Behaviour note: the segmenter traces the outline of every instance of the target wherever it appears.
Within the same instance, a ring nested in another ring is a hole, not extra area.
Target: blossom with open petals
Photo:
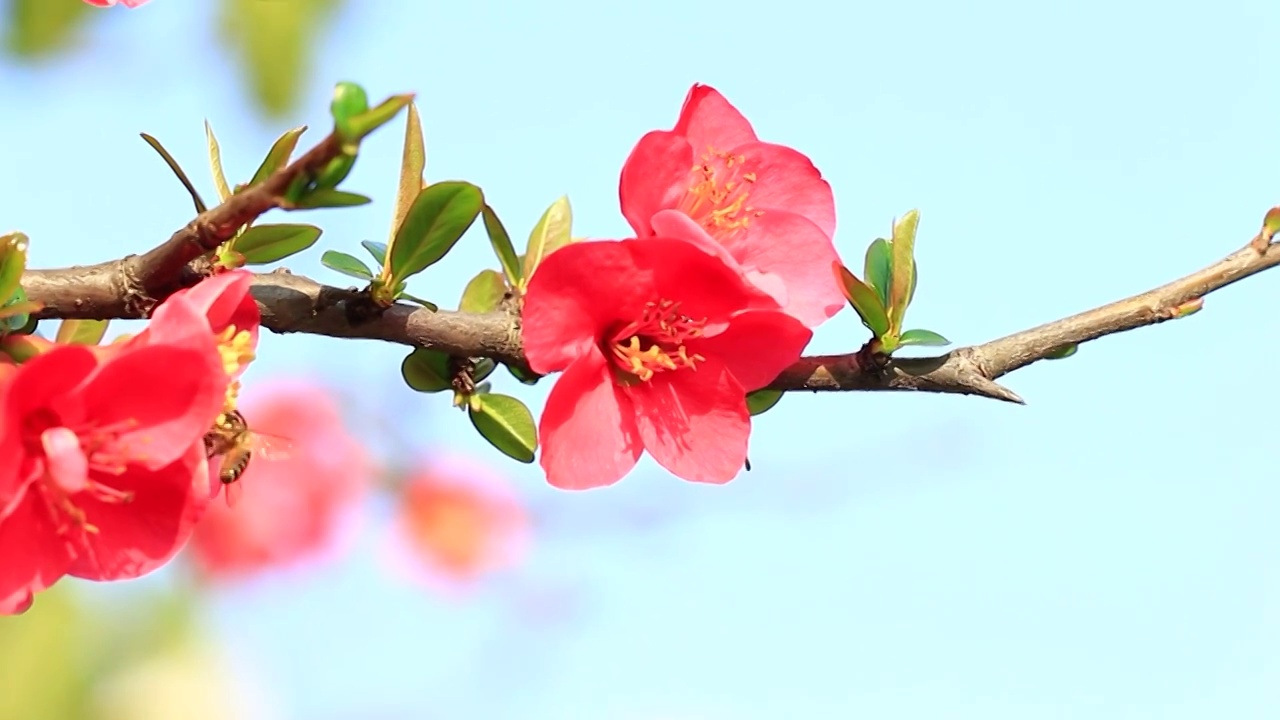
[[[838,259],[833,242],[835,214],[832,190],[808,157],[788,147],[759,141],[749,121],[714,88],[696,83],[689,91],[674,129],[647,132],[636,145],[622,169],[619,191],[623,214],[639,237],[669,236],[681,220],[699,225],[716,241],[709,246],[808,327],[816,327],[844,307],[844,299],[830,272],[831,263]]]
[[[540,421],[541,463],[551,484],[564,489],[582,489],[612,484],[629,472],[645,449],[671,473],[690,481],[724,483],[736,476],[745,462],[750,421],[744,394],[765,386],[800,355],[812,332],[780,309],[775,301],[687,236],[635,240],[578,242],[550,254],[531,278],[524,301],[522,335],[529,367],[541,374],[564,371],[552,389]]]

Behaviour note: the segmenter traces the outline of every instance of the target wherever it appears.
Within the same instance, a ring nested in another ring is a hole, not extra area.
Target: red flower
[[[830,272],[831,263],[838,259],[833,243],[835,212],[831,188],[807,157],[791,148],[759,141],[748,121],[719,92],[708,86],[695,84],[688,94],[675,127],[669,131],[651,131],[641,138],[628,158],[621,173],[620,196],[623,214],[639,237],[670,236],[676,219],[659,220],[656,216],[670,214],[684,215],[706,230],[724,250],[727,261],[777,300],[786,312],[814,328],[843,308],[844,299]]]
[[[764,387],[800,355],[812,333],[732,269],[683,237],[573,243],[549,255],[530,280],[524,301],[522,336],[529,364],[536,373],[565,372],[550,392],[541,420],[542,464],[552,485],[567,489],[582,489],[612,484],[629,472],[645,449],[671,473],[691,481],[721,483],[731,480],[744,465],[750,424],[744,393]]]
[[[234,508],[215,503],[198,526],[191,544],[195,559],[205,573],[217,577],[243,575],[288,565],[332,548],[343,521],[360,499],[369,483],[372,467],[362,445],[345,430],[341,409],[324,388],[305,383],[278,385],[242,408],[252,431],[289,440],[288,455],[268,458],[256,451],[238,484],[245,486]]]
[[[528,542],[528,518],[508,483],[487,468],[465,458],[446,456],[435,460],[429,468],[417,472],[407,481],[397,509],[390,549],[402,570],[438,590],[457,592],[469,587],[485,575],[515,566],[522,558]]]
[[[213,353],[192,344],[155,344],[130,348],[103,359],[83,346],[60,346],[6,371],[0,403],[0,566],[0,613],[20,612],[30,605],[32,594],[50,586],[65,573],[98,581],[138,577],[164,564],[186,540],[209,499],[207,469],[202,437],[222,404],[227,384]]]

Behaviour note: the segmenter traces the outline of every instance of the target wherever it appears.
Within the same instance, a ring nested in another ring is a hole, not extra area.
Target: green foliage
[[[477,274],[467,285],[462,295],[459,306],[460,312],[477,313],[485,313],[497,310],[507,290],[502,274],[492,269],[486,269]]]
[[[324,188],[311,191],[302,198],[294,202],[294,206],[301,209],[309,209],[339,207],[349,207],[363,205],[372,202],[371,198],[360,194],[341,191],[329,188]]]
[[[341,4],[341,0],[220,0],[219,27],[222,42],[239,58],[242,75],[248,82],[257,103],[270,117],[280,117],[297,106],[301,90],[309,86],[305,81],[312,65],[314,52],[321,30]]]
[[[55,338],[56,342],[64,344],[73,344],[94,346],[99,344],[103,338],[109,325],[109,321],[105,320],[75,319],[61,320],[61,322]]]
[[[884,336],[889,331],[889,322],[885,308],[880,299],[880,294],[859,279],[836,260],[833,267],[846,297],[861,319],[863,324],[878,338]]]
[[[899,337],[898,342],[899,346],[917,345],[918,346],[945,346],[950,344],[950,341],[938,333],[929,330],[921,329],[914,329],[903,332]]]
[[[1074,343],[1070,343],[1065,345],[1055,348],[1046,354],[1046,359],[1063,359],[1073,356],[1078,350],[1078,345]]]
[[[911,210],[894,225],[891,244],[892,266],[892,279],[890,285],[888,309],[891,329],[895,334],[901,333],[911,291],[915,269],[914,252],[915,239],[919,221],[919,211]]]
[[[425,147],[420,118],[415,104],[410,103],[408,109],[404,145],[402,153],[402,161],[391,231],[392,239],[402,225],[411,206],[424,187]]]
[[[537,374],[527,369],[516,366],[506,365],[507,369],[511,376],[521,383],[528,386],[536,385],[543,376]]]
[[[162,158],[170,169],[177,177],[189,194],[194,204],[197,215],[206,212],[207,206],[193,184],[177,162],[156,138],[146,133],[139,134]]]
[[[485,229],[497,257],[500,263],[509,286],[513,288],[520,287],[523,279],[522,268],[523,258],[517,256],[512,242],[508,233],[492,207],[486,204],[482,212]]]
[[[281,168],[286,166],[295,149],[300,138],[307,128],[306,126],[300,126],[285,132],[275,141],[257,170],[255,172],[248,184],[252,185],[262,181]]]
[[[878,238],[867,247],[864,263],[864,275],[866,279],[866,284],[876,291],[879,297],[881,306],[887,309],[889,305],[889,292],[892,274],[892,255],[888,241],[882,238]]]
[[[386,244],[366,240],[361,242],[361,246],[369,252],[374,259],[377,266],[382,267],[385,263],[387,248]]]
[[[70,2],[43,0],[10,0],[4,9],[7,15],[5,22],[6,30],[4,40],[6,50],[16,56],[31,59],[48,57],[74,44],[84,23],[96,9],[82,1]]]
[[[496,448],[508,456],[523,463],[533,463],[538,442],[536,424],[530,411],[520,400],[506,395],[487,393],[478,393],[470,396],[467,408],[470,420],[479,433]]]
[[[321,236],[322,230],[315,226],[303,224],[266,224],[251,226],[235,239],[231,247],[243,256],[245,264],[256,265],[272,263],[310,248]]]
[[[425,348],[416,348],[402,361],[401,370],[402,376],[408,386],[419,392],[434,393],[452,388],[453,370],[449,355],[439,351]]]
[[[474,184],[458,181],[447,181],[430,185],[422,190],[412,204],[388,251],[388,261],[390,273],[389,284],[401,282],[439,261],[468,230],[484,206],[483,194]]]
[[[353,256],[342,252],[329,250],[324,253],[321,258],[322,265],[345,275],[368,281],[373,280],[373,272],[364,262]]]
[[[782,391],[766,389],[763,389],[747,394],[746,399],[747,405],[750,415],[754,416],[759,415],[773,408],[782,398],[784,394]]]
[[[548,255],[572,241],[571,233],[572,213],[567,196],[562,196],[548,207],[530,234],[529,240],[523,262],[522,284],[526,285],[538,266]]]
[[[20,281],[26,267],[29,238],[21,232],[14,232],[0,236],[0,304],[9,300],[20,290]]]
[[[204,124],[211,170],[217,192],[221,202],[225,202],[232,194],[231,189],[227,182],[221,159],[220,148],[210,124],[206,118]]]

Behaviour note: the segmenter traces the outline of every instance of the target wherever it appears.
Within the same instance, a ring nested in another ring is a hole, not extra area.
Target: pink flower
[[[271,390],[244,403],[243,411],[251,431],[288,440],[288,453],[272,457],[256,451],[238,484],[244,486],[241,499],[232,508],[219,503],[211,507],[197,528],[191,545],[195,561],[207,575],[220,578],[246,575],[293,564],[328,551],[336,545],[345,520],[350,519],[368,487],[373,469],[363,446],[346,430],[341,409],[325,388],[310,383],[298,382],[275,385]]]
[[[783,369],[798,358],[812,333],[733,269],[701,249],[707,242],[691,242],[689,233],[670,238],[580,242],[566,246],[549,255],[531,278],[524,301],[522,335],[529,366],[540,374],[565,371],[553,387],[540,421],[541,464],[551,485],[566,489],[583,489],[613,484],[629,472],[645,449],[671,473],[690,481],[724,483],[736,476],[745,462],[750,421],[744,394],[770,384]]]
[[[639,237],[670,236],[682,221],[699,225],[715,240],[707,247],[773,297],[789,313],[809,327],[816,327],[844,307],[843,295],[830,273],[831,262],[838,259],[833,243],[835,212],[831,188],[807,157],[788,147],[759,141],[748,121],[718,92],[705,84],[692,86],[673,130],[651,132],[642,137],[628,158],[621,173],[620,196],[623,213]]]
[[[120,4],[128,8],[134,8],[139,7],[150,0],[84,0],[84,2],[97,7],[109,7]]]

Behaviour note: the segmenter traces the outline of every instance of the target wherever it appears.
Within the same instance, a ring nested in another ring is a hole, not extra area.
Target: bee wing
[[[285,437],[263,432],[251,431],[249,439],[251,451],[258,457],[268,460],[280,460],[290,457],[293,445],[292,441]]]

